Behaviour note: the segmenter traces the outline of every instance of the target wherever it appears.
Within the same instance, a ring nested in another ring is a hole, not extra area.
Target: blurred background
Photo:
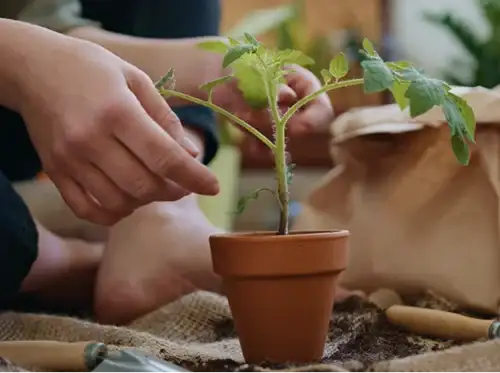
[[[300,49],[316,60],[315,72],[319,72],[337,52],[343,51],[350,57],[352,75],[360,75],[357,52],[363,36],[370,38],[385,59],[409,59],[429,75],[440,78],[457,85],[493,87],[500,83],[500,0],[292,0],[223,0],[223,15],[222,30],[225,35],[239,36],[244,30],[258,36],[261,40],[276,47]],[[214,223],[226,228],[240,230],[275,229],[278,208],[270,196],[263,194],[249,205],[243,214],[236,216],[232,215],[237,198],[263,186],[274,186],[274,177],[271,159],[264,154],[250,151],[248,139],[221,124],[224,146],[213,166],[222,171],[223,193],[219,198],[201,201]],[[314,134],[289,139],[288,149],[296,166],[291,191],[292,200],[301,201],[310,189],[332,166],[329,150],[330,140],[329,129],[325,128]],[[384,94],[365,96],[359,86],[330,95],[337,114],[356,107],[388,104],[390,98]],[[300,203],[295,203],[291,211],[295,213],[300,210]]]

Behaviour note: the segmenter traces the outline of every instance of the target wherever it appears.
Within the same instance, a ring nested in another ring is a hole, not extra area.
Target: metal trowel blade
[[[174,364],[159,359],[153,356],[149,356],[141,352],[130,349],[121,350],[109,352],[105,359],[94,369],[91,371],[96,372],[188,372],[188,370]]]

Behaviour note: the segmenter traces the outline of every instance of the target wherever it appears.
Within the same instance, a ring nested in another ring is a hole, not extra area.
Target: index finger
[[[129,110],[125,112],[114,132],[114,136],[152,172],[162,178],[171,180],[193,193],[204,195],[216,195],[219,191],[219,186],[217,178],[213,173],[190,154],[161,127],[151,118],[140,104],[136,97],[131,94],[131,102],[128,106]]]
[[[295,114],[290,120],[289,125],[290,130],[298,132],[327,129],[331,123],[334,117],[334,111],[328,96],[321,95]]]

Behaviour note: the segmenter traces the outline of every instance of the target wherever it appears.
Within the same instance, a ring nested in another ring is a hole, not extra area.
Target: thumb
[[[190,154],[194,157],[198,156],[200,152],[198,148],[185,134],[182,124],[177,116],[166,101],[156,89],[153,82],[146,74],[141,71],[132,71],[127,78],[129,88],[136,97],[148,115],[161,127]]]
[[[282,106],[292,106],[297,100],[297,95],[295,91],[289,86],[285,84],[281,84],[279,88],[278,95],[278,103]]]

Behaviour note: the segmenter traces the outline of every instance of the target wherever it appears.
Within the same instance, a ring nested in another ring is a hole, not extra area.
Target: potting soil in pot
[[[262,371],[266,369],[275,369],[311,371],[371,370],[376,371],[500,371],[500,341],[490,341],[461,346],[451,341],[438,341],[409,334],[387,323],[381,310],[371,303],[354,297],[336,305],[331,324],[325,359],[321,364],[305,367],[277,366],[249,366],[244,363],[235,334],[226,298],[211,293],[199,292],[187,296],[134,322],[126,327],[105,326],[75,318],[32,313],[12,312],[0,313],[0,340],[41,340],[82,341],[97,340],[115,346],[135,347],[194,371]],[[426,294],[418,299],[406,302],[420,306],[455,311],[453,305],[431,294]],[[13,366],[0,359],[0,370],[14,370],[24,368]]]

